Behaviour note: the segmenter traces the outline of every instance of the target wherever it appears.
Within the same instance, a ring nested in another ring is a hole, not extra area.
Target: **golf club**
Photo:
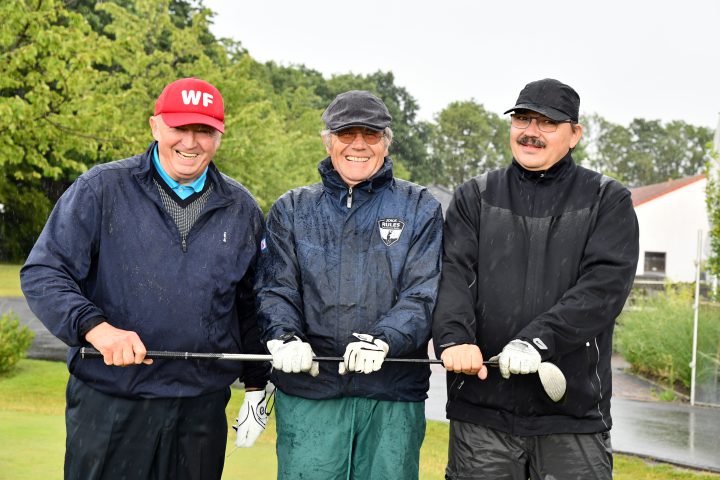
[[[212,353],[181,352],[173,351],[147,351],[145,358],[152,359],[195,360],[259,361],[272,362],[272,355],[266,354],[246,354]],[[566,380],[561,370],[553,364],[548,362],[543,362],[538,369],[539,378],[547,395],[555,402],[560,401],[566,392]],[[432,364],[443,365],[443,360],[424,358],[385,358],[384,362],[399,363]],[[104,356],[97,350],[90,347],[82,347],[80,350],[81,358],[101,358]],[[331,357],[315,356],[312,361],[325,362],[342,362],[344,357]],[[491,358],[483,363],[488,366],[497,367],[499,361],[495,358]]]

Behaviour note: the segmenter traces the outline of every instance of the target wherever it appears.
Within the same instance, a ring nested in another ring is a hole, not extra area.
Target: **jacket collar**
[[[570,174],[577,168],[571,155],[571,151],[567,151],[569,152],[559,161],[547,170],[532,171],[526,169],[513,157],[512,164],[513,169],[522,179],[526,179],[532,181],[546,181],[548,180],[562,178]]]
[[[386,188],[393,185],[393,163],[390,157],[385,157],[384,162],[380,169],[371,178],[359,183],[353,187],[353,191],[364,191],[368,193]],[[332,192],[347,192],[349,187],[342,179],[338,173],[334,168],[330,156],[319,162],[318,169],[321,176],[322,182],[326,190]]]

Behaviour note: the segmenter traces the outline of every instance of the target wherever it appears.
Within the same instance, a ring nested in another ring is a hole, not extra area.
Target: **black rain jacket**
[[[470,180],[457,189],[446,215],[442,279],[433,324],[433,339],[439,354],[450,345],[476,343],[486,359],[499,353],[510,340],[523,339],[535,345],[544,360],[556,364],[567,377],[567,393],[560,403],[553,403],[543,391],[538,375],[512,375],[507,381],[492,367],[485,382],[474,376],[448,374],[448,418],[484,425],[517,435],[600,432],[611,429],[610,405],[611,389],[611,343],[615,319],[619,315],[632,286],[638,257],[638,226],[629,191],[618,182],[576,165],[569,154],[545,172],[526,171],[517,163]]]

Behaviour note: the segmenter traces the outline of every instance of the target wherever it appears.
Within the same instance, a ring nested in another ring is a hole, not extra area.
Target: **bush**
[[[621,315],[617,325],[614,347],[631,365],[634,371],[664,381],[671,388],[679,385],[689,390],[691,381],[691,369],[689,365],[692,357],[693,317],[693,291],[691,287],[682,288],[666,288],[664,294],[656,294],[648,297],[636,299],[636,304]],[[699,314],[698,351],[713,357],[720,355],[720,307],[716,304],[701,304]],[[697,372],[697,382],[705,382],[712,373],[709,369],[699,368]]]
[[[25,326],[20,326],[16,314],[9,312],[0,316],[0,374],[10,371],[15,365],[19,361],[26,356],[26,353],[34,337],[34,333]]]

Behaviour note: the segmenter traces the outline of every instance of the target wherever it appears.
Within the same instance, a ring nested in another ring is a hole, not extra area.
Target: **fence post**
[[[692,359],[690,364],[691,370],[691,387],[690,402],[691,406],[695,406],[696,374],[697,352],[698,318],[699,314],[700,280],[701,259],[702,252],[703,234],[702,230],[698,230],[697,256],[696,265],[695,292],[694,310],[693,331]]]

